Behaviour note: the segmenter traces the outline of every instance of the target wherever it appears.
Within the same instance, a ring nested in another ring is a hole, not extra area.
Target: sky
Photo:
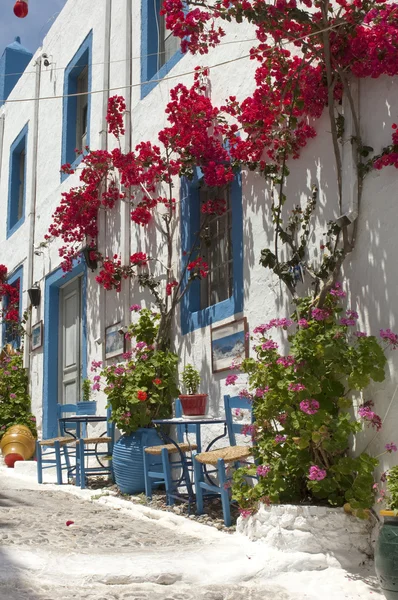
[[[16,0],[1,0],[1,6],[2,10],[0,14],[0,57],[5,47],[10,43],[13,42],[16,36],[20,36],[22,45],[33,53],[41,44],[44,37],[64,5],[67,0],[28,0],[29,13],[25,19],[19,19],[13,14],[13,8]]]

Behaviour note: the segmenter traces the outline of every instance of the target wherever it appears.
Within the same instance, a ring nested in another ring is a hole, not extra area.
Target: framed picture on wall
[[[125,340],[124,333],[120,333],[122,326],[120,322],[113,325],[109,326],[105,329],[105,358],[107,359],[115,357],[120,355],[125,352]]]
[[[38,349],[42,346],[43,334],[43,323],[44,322],[40,321],[39,322],[32,326],[31,333],[31,349],[34,350]]]
[[[212,373],[223,371],[230,370],[234,363],[241,363],[249,354],[248,330],[247,319],[242,317],[242,319],[223,325],[215,327],[211,329],[211,344],[212,366]]]

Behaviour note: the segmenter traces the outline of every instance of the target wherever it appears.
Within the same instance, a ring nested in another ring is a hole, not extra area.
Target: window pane
[[[231,233],[231,214],[229,194],[229,188],[223,189],[202,187],[200,191],[200,196],[201,204],[206,203],[210,200],[224,199],[226,206],[226,212],[219,216],[215,215],[207,216],[201,213],[202,227],[204,226],[204,219],[206,219],[206,226],[202,233],[202,258],[206,261],[209,266],[209,276],[201,281],[201,308],[205,308],[227,299],[232,296],[232,256]]]
[[[25,180],[25,150],[22,150],[19,156],[19,182],[18,201],[18,205],[17,218],[18,222],[22,217],[23,213],[24,198]]]
[[[87,133],[88,105],[88,67],[85,67],[77,79],[77,93],[81,94],[83,95],[77,97],[77,111],[76,134],[76,149],[83,151],[86,145]]]

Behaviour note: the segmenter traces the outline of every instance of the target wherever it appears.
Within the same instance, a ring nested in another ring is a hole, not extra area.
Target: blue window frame
[[[181,327],[184,334],[217,322],[243,311],[243,219],[241,174],[238,173],[231,185],[230,194],[231,216],[232,273],[231,294],[228,298],[205,308],[201,308],[201,284],[200,280],[193,281],[188,291],[182,299],[181,310]],[[183,253],[182,262],[182,269],[186,266],[190,250],[194,246],[200,226],[200,193],[201,171],[197,169],[193,180],[182,179],[181,192],[181,241]]]
[[[3,344],[11,344],[15,348],[19,348],[21,340],[19,333],[13,325],[12,323],[3,323],[2,331],[3,337]],[[15,287],[19,287],[19,318],[22,319],[22,301],[23,279],[23,266],[20,266],[13,274],[8,277],[7,283]],[[8,304],[7,299],[3,299],[3,310],[7,309]]]
[[[81,161],[82,155],[76,153],[76,149],[83,151],[85,147],[90,145],[90,120],[91,98],[92,60],[92,30],[85,39],[64,71],[63,106],[62,156],[62,164],[70,163],[74,169]],[[66,178],[67,174],[61,173],[61,182]],[[71,96],[71,94],[82,94],[78,96]]]
[[[7,239],[21,226],[24,221],[25,215],[26,181],[26,157],[28,129],[28,123],[25,126],[11,145],[10,154],[9,179],[8,209],[7,220]]]
[[[160,15],[160,10],[164,0],[141,0],[141,98],[143,98],[155,87],[160,79],[164,78],[183,56],[181,51],[179,38],[174,37],[171,33],[165,29],[164,17]]]

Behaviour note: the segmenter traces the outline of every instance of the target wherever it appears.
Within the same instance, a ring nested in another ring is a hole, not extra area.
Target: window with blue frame
[[[141,91],[141,97],[144,97],[155,87],[159,80],[166,76],[173,66],[180,60],[183,55],[180,49],[180,39],[174,36],[171,31],[166,29],[164,15],[159,14],[164,0],[141,0],[142,4],[141,17],[141,77],[142,84]]]
[[[7,283],[18,291],[19,299],[18,306],[13,305],[12,308],[9,303],[9,298],[6,296],[3,300],[3,316],[6,316],[9,309],[18,310],[20,320],[22,316],[22,293],[23,271],[23,267],[20,267],[8,278]],[[3,321],[3,344],[10,344],[15,348],[19,348],[21,340],[20,335],[20,329],[19,322],[14,321]]]
[[[64,74],[64,81],[62,149],[62,164],[69,163],[75,168],[81,159],[81,154],[90,143],[90,117],[91,95],[91,74],[92,52],[92,32],[90,32],[66,68]],[[62,174],[61,178],[64,179],[68,175]]]
[[[194,181],[182,180],[181,233],[183,256],[183,268],[192,248],[200,245],[200,257],[209,265],[208,277],[193,281],[187,294],[183,297],[181,309],[181,326],[184,334],[232,316],[243,311],[243,221],[241,179],[239,172],[232,183],[224,188],[206,188],[198,168]],[[201,207],[210,200],[223,202],[226,211],[219,215],[209,215],[202,212]]]
[[[8,210],[7,221],[7,237],[10,237],[20,226],[24,222],[25,208],[26,184],[26,155],[27,147],[28,125],[26,124],[11,146],[10,153],[9,180]]]

